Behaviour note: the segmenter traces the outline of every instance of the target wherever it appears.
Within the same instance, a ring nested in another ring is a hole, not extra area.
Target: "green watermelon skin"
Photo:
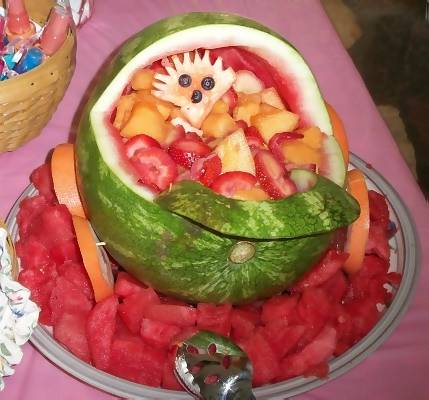
[[[246,237],[252,239],[270,239],[293,238],[329,232],[349,225],[359,216],[360,208],[356,200],[340,187],[326,178],[314,174],[315,186],[309,190],[280,200],[256,201],[243,201],[225,197],[216,193],[199,183],[192,181],[183,181],[176,184],[168,191],[163,192],[156,198],[155,202],[168,210],[188,218],[204,226],[226,235]]]
[[[106,249],[120,265],[137,278],[163,293],[194,302],[232,303],[237,304],[271,296],[284,290],[320,259],[329,244],[331,238],[331,234],[317,235],[298,239],[267,241],[254,241],[255,253],[252,259],[240,264],[231,262],[229,258],[231,251],[238,240],[220,236],[163,209],[153,202],[144,199],[123,184],[103,161],[88,119],[81,126],[76,145],[77,168],[79,176],[79,184],[91,223],[100,239],[106,243]]]
[[[286,289],[321,258],[329,245],[332,235],[328,233],[295,239],[264,241],[250,241],[256,250],[252,258],[241,263],[230,262],[231,252],[239,240],[217,234],[161,208],[151,200],[147,200],[121,181],[117,175],[106,162],[100,148],[100,140],[95,133],[90,117],[91,109],[118,73],[137,53],[166,35],[194,26],[216,23],[225,23],[249,26],[269,33],[284,41],[281,37],[255,22],[239,17],[220,14],[202,14],[196,13],[171,18],[152,25],[127,42],[116,57],[110,62],[91,94],[82,115],[76,142],[76,167],[79,190],[90,221],[100,239],[106,243],[106,249],[118,263],[134,276],[159,291],[192,302],[206,302],[239,304],[271,296]]]

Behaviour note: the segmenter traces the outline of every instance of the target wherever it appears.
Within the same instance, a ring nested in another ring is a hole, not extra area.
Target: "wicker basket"
[[[19,270],[19,266],[14,246],[12,239],[8,235],[7,244],[7,249],[12,261],[12,278],[16,280],[18,276]],[[0,228],[3,228],[7,230],[6,226],[0,218]]]
[[[41,65],[33,70],[9,80],[0,82],[0,153],[14,150],[38,135],[50,119],[64,95],[65,91],[68,86],[75,68],[76,43],[74,30],[72,29],[62,47]],[[33,20],[39,23],[44,24],[49,13],[49,8],[46,1],[34,0],[28,0],[28,9]]]

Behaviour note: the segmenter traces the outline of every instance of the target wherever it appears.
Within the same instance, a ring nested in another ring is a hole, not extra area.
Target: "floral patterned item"
[[[12,261],[7,249],[7,231],[0,227],[0,390],[4,389],[4,382],[2,378],[11,375],[15,372],[12,367],[21,361],[23,354],[20,346],[27,342],[37,324],[39,309],[36,304],[29,300],[30,295],[30,291],[17,282],[12,279]]]

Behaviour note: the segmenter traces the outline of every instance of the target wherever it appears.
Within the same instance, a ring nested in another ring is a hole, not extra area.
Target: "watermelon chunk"
[[[66,347],[76,356],[87,363],[91,362],[90,352],[86,335],[86,329],[87,313],[63,313],[56,322],[53,329],[54,338]]]
[[[92,360],[97,369],[106,370],[110,364],[113,336],[115,331],[116,323],[116,317],[118,306],[118,300],[115,296],[111,296],[96,304],[89,314],[87,321],[86,330]]]
[[[166,389],[175,390],[183,390],[182,385],[178,381],[174,373],[175,364],[175,360],[177,348],[174,348],[168,352],[166,361],[164,364],[162,379],[162,383],[161,386]]]
[[[389,212],[387,203],[385,197],[381,194],[371,189],[368,193],[370,212],[370,218],[371,222],[376,222],[380,224],[383,229],[387,230],[389,223]]]
[[[17,221],[21,240],[25,239],[28,235],[29,228],[34,218],[40,214],[49,204],[44,196],[39,195],[32,197],[28,197],[21,201],[19,210],[17,214]]]
[[[299,353],[291,354],[283,359],[280,366],[281,372],[280,376],[281,380],[288,379],[303,374],[311,368],[317,366],[327,361],[332,355],[335,349],[336,343],[336,330],[331,326],[325,326],[323,329],[312,342],[302,349]]]
[[[49,164],[43,164],[33,171],[30,176],[30,180],[34,185],[38,191],[40,195],[44,196],[46,200],[50,203],[56,202],[56,197],[54,191],[51,169]]]
[[[333,250],[329,250],[319,263],[308,271],[293,287],[292,291],[300,291],[308,287],[313,287],[321,285],[334,275],[342,266],[348,257],[347,253],[338,252]]]
[[[201,330],[208,330],[225,336],[229,336],[231,327],[231,320],[232,306],[229,304],[218,305],[205,303],[199,303],[197,306],[197,327]]]
[[[52,247],[50,251],[50,256],[54,263],[58,266],[62,265],[64,262],[69,261],[78,262],[82,261],[79,248],[77,243],[75,239],[67,241],[58,244]]]
[[[137,336],[125,338],[115,338],[112,343],[110,357],[110,365],[107,371],[117,376],[142,384],[157,387],[161,385],[162,376],[166,359],[166,352],[147,345]]]
[[[256,324],[259,322],[260,317],[258,312],[250,310],[245,310],[237,308],[233,308],[231,316],[231,336],[234,341],[241,341],[247,338],[252,334],[255,329]]]
[[[333,303],[341,303],[348,290],[348,282],[342,270],[339,270],[328,280],[321,286],[327,295],[329,300]]]
[[[240,346],[247,354],[252,363],[253,369],[253,385],[258,386],[268,383],[279,375],[280,371],[280,365],[275,353],[261,332],[255,331],[248,339],[243,342],[239,343]]]
[[[141,289],[136,293],[132,294],[125,298],[118,308],[119,314],[125,324],[132,333],[137,334],[140,332],[141,322],[143,318],[145,309],[154,304],[159,304],[160,302],[159,296],[156,293],[151,287],[146,289]]]
[[[197,317],[197,309],[193,307],[189,306],[185,306],[164,304],[158,305],[151,305],[147,307],[144,311],[144,317],[153,320],[163,322],[165,323],[182,327],[186,327],[195,325]]]
[[[127,297],[128,296],[139,292],[146,287],[142,283],[138,281],[129,274],[119,270],[115,284],[114,290],[115,294],[121,298]]]
[[[81,290],[81,291],[88,299],[92,301],[94,299],[94,295],[90,280],[84,267],[82,264],[71,261],[67,261],[61,265],[57,268],[59,275],[62,276]]]
[[[290,318],[295,308],[298,303],[298,296],[278,295],[279,296],[274,296],[269,299],[263,304],[262,309],[261,319],[263,323],[267,323],[281,319],[288,320],[286,319]]]
[[[55,281],[55,285],[52,291],[49,302],[52,312],[52,316],[54,324],[58,321],[62,314],[67,313],[78,313],[87,314],[92,308],[92,303],[84,293],[81,287],[77,286],[68,280],[63,276],[58,276]]]
[[[48,249],[39,241],[33,237],[30,237],[25,240],[19,240],[16,244],[16,250],[17,254],[21,261],[21,266],[26,269],[38,269],[43,266],[48,265],[52,262],[50,256]]]
[[[164,323],[159,321],[155,321],[143,318],[141,324],[141,328],[140,332],[141,336],[145,342],[156,347],[167,348],[170,344],[173,338],[174,338],[180,333],[181,329],[177,326]]]

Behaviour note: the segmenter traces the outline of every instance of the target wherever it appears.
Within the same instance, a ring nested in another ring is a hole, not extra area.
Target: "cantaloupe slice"
[[[266,143],[268,144],[270,140],[276,133],[285,132],[290,132],[296,129],[299,119],[298,115],[288,111],[284,110],[280,110],[276,112],[267,114],[261,113],[256,115],[251,118],[251,124],[257,128]]]
[[[347,190],[358,202],[360,206],[360,214],[357,220],[354,221],[348,230],[348,234],[345,251],[350,254],[343,267],[346,272],[351,273],[355,273],[361,268],[365,253],[365,249],[368,238],[370,221],[369,218],[369,205],[368,192],[364,174],[360,171],[355,169],[347,172]]]
[[[72,218],[77,240],[81,253],[84,265],[89,277],[93,289],[96,302],[98,302],[112,295],[113,295],[114,282],[109,259],[102,257],[97,248],[96,237],[88,220],[77,216],[72,216]]]
[[[75,167],[75,161],[74,144],[59,144],[54,150],[51,159],[51,167],[54,189],[58,202],[65,205],[71,214],[84,218],[86,218],[84,210],[77,187]]]
[[[207,116],[202,125],[202,129],[204,137],[210,137],[217,138],[224,137],[228,134],[232,132],[236,129],[236,124],[233,118],[226,112],[222,113],[212,113]]]
[[[282,152],[285,159],[288,162],[300,165],[305,164],[314,164],[319,165],[321,158],[321,153],[313,148],[303,143],[301,139],[286,141],[282,144]]]

